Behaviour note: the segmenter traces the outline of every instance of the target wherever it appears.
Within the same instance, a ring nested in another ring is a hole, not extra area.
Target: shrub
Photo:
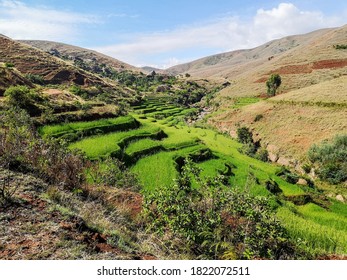
[[[14,66],[14,64],[10,62],[5,62],[5,64],[4,64],[6,68],[13,68]]]
[[[24,76],[30,81],[35,84],[42,85],[46,84],[45,83],[44,78],[40,75],[38,75],[29,73]]]
[[[110,157],[101,162],[99,161],[92,164],[88,169],[88,173],[91,179],[93,184],[103,184],[114,187],[119,188],[135,191],[139,191],[140,187],[140,184],[136,176],[127,169],[126,168],[123,163],[116,159]]]
[[[310,148],[308,152],[308,156],[309,160],[313,163],[316,170],[317,174],[321,179],[329,182],[333,184],[337,184],[343,182],[347,180],[347,160],[346,162],[347,154],[347,135],[340,135],[329,141],[325,141],[318,145],[314,145]]]
[[[241,127],[237,129],[237,138],[239,142],[244,144],[249,143],[253,143],[252,132],[248,129],[250,128],[245,127]]]
[[[269,78],[266,83],[267,89],[267,95],[270,96],[275,96],[278,88],[281,84],[282,82],[281,78],[279,74],[272,74]]]
[[[347,49],[347,45],[345,44],[338,45],[340,44],[336,45],[334,45],[334,48],[337,49]]]
[[[253,144],[255,143],[247,143],[243,144],[241,148],[237,150],[241,153],[246,155],[250,157],[255,157],[256,151],[257,153],[257,147]]]
[[[255,118],[254,119],[255,123],[256,122],[260,121],[263,117],[263,115],[261,114],[257,114]]]
[[[18,108],[13,108],[1,114],[0,125],[1,129],[0,138],[0,165],[9,169],[33,174],[49,183],[58,184],[71,189],[79,187],[84,180],[84,173],[85,159],[78,153],[74,151],[70,151],[66,146],[59,142],[54,140],[43,140],[39,138],[32,125],[30,118],[26,112]]]
[[[12,86],[8,88],[7,88],[4,94],[4,95],[7,99],[7,103],[11,106],[18,107],[27,111],[31,116],[35,116],[40,114],[42,112],[41,111],[36,104],[36,102],[39,98],[37,94],[29,89],[28,87],[24,86]]]
[[[269,156],[268,152],[265,148],[261,148],[259,149],[258,149],[255,155],[255,158],[264,162],[270,161],[269,160],[268,156]]]
[[[219,259],[239,258],[243,259],[266,258],[273,259],[290,258],[294,252],[284,229],[275,218],[267,199],[263,197],[253,197],[247,193],[224,187],[221,176],[203,181],[199,178],[200,170],[187,159],[180,176],[174,185],[164,187],[155,192],[145,195],[144,216],[147,229],[161,235],[165,234],[169,236],[168,246],[174,250],[183,251],[198,258]],[[198,181],[198,187],[192,187],[192,180]]]
[[[294,184],[296,184],[298,182],[299,178],[299,176],[293,173],[289,170],[283,166],[280,166],[282,167],[275,172],[276,175],[281,177],[286,181],[289,183]]]

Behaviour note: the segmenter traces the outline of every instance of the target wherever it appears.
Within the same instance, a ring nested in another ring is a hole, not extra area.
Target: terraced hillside
[[[144,188],[142,192],[153,192],[160,187],[171,185],[181,172],[185,157],[190,156],[197,164],[201,168],[203,177],[219,175],[223,175],[223,181],[226,187],[237,188],[255,195],[269,196],[273,208],[277,209],[277,215],[294,239],[304,243],[307,248],[328,254],[347,254],[347,205],[338,201],[328,198],[312,184],[308,178],[304,178],[283,169],[276,165],[260,161],[240,153],[241,144],[233,140],[229,136],[221,134],[213,130],[195,125],[188,126],[184,120],[187,115],[198,109],[181,107],[172,104],[165,98],[152,97],[147,99],[142,105],[133,106],[130,116],[94,122],[81,122],[58,126],[44,126],[40,133],[57,137],[64,137],[72,140],[70,148],[83,150],[91,160],[101,160],[109,156],[118,158],[137,174]],[[237,107],[247,106],[240,99]],[[258,100],[244,100],[247,105]],[[302,184],[303,179],[310,183]],[[70,137],[73,133],[77,137]]]

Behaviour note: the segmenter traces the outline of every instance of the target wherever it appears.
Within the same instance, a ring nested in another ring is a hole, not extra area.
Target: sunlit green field
[[[312,201],[302,205],[294,205],[293,198],[310,195],[311,190],[289,183],[275,174],[279,166],[269,163],[263,162],[240,153],[241,144],[227,136],[210,129],[187,125],[184,121],[185,116],[197,110],[196,109],[177,107],[159,100],[152,99],[148,102],[134,107],[129,116],[90,122],[82,122],[49,126],[41,128],[41,134],[51,136],[67,133],[86,130],[109,125],[129,124],[128,129],[116,130],[82,138],[70,144],[70,149],[81,149],[88,158],[95,160],[111,156],[121,159],[129,159],[126,163],[131,170],[138,175],[145,191],[151,192],[162,186],[172,185],[179,174],[177,159],[191,155],[201,170],[201,177],[213,177],[219,174],[226,174],[229,185],[233,188],[238,188],[256,195],[267,196],[277,210],[277,216],[295,240],[313,252],[347,254],[347,205],[331,200],[326,201],[324,207]],[[270,180],[276,182],[281,190],[282,194],[274,195],[265,188],[265,183]],[[254,98],[236,100],[234,106],[246,106],[259,101]],[[136,119],[137,127],[131,126]]]

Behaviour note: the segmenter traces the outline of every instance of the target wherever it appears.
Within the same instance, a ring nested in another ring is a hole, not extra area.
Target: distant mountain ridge
[[[59,56],[62,58],[73,61],[77,59],[88,61],[98,61],[99,64],[105,64],[111,67],[116,71],[130,70],[135,71],[139,71],[139,69],[131,65],[114,58],[98,52],[93,50],[87,49],[80,47],[58,42],[39,40],[19,40],[19,42],[24,43],[53,55]]]
[[[199,59],[188,63],[175,66],[166,70],[166,72],[174,75],[188,73],[193,77],[222,79],[232,81],[232,86],[222,91],[222,95],[228,96],[260,95],[264,93],[264,84],[271,73],[279,73],[284,80],[282,92],[286,92],[315,84],[332,79],[341,75],[347,72],[347,55],[346,50],[335,49],[333,45],[346,44],[347,32],[347,25],[341,27],[318,30],[307,34],[290,36],[269,42],[255,48],[247,50],[239,50],[215,55]]]
[[[29,45],[13,40],[8,37],[0,35],[0,63],[2,62],[5,66],[2,70],[2,74],[0,82],[1,86],[0,93],[2,93],[8,86],[18,84],[30,85],[30,81],[26,79],[25,75],[35,75],[40,76],[45,83],[52,84],[74,83],[83,86],[90,85],[88,86],[97,85],[105,87],[111,86],[102,79],[94,75],[71,65],[62,60]]]

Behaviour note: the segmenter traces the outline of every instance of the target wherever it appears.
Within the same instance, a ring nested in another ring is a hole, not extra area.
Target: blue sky
[[[315,0],[261,1],[244,0],[240,1],[220,0],[112,0],[72,1],[62,0],[58,1],[42,0],[0,0],[0,33],[16,39],[36,39],[57,41],[94,49],[136,66],[148,65],[163,68],[189,61],[205,56],[227,51],[244,48],[252,48],[268,41],[289,35],[305,33],[322,28],[339,26],[347,24],[347,0],[332,1]]]

